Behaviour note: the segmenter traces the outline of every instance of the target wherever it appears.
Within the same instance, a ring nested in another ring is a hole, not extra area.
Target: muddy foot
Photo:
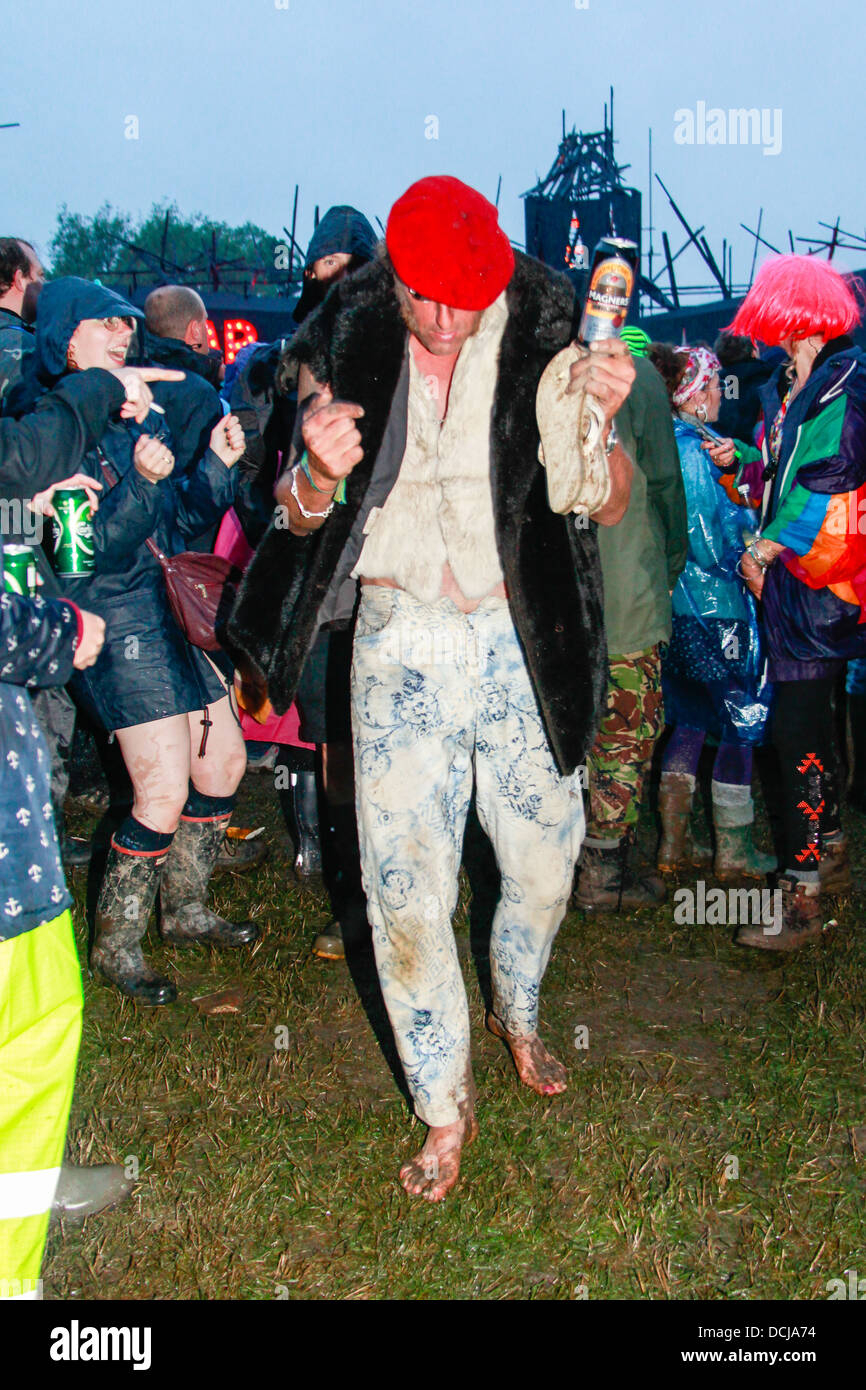
[[[476,1137],[478,1129],[474,1114],[448,1125],[430,1127],[423,1149],[400,1169],[400,1181],[407,1192],[433,1202],[441,1201],[457,1182],[459,1174],[462,1148]]]
[[[492,1013],[487,1016],[487,1028],[496,1036],[506,1042],[521,1081],[541,1096],[559,1095],[567,1089],[567,1073],[565,1067],[546,1048],[537,1033],[520,1038],[510,1036],[496,1016]]]

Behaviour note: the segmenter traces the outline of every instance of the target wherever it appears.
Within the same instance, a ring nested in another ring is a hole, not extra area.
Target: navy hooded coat
[[[161,567],[145,543],[149,537],[168,555],[187,549],[188,540],[216,524],[234,500],[237,476],[207,447],[198,465],[181,477],[149,482],[134,467],[133,454],[137,436],[161,431],[171,447],[163,416],[151,413],[140,427],[128,422],[110,422],[98,446],[87,455],[80,469],[104,484],[100,504],[93,520],[95,568],[92,575],[60,578],[63,593],[80,607],[101,615],[106,621],[106,641],[96,665],[75,675],[69,689],[110,731],[201,709],[225,696],[225,686],[204,654],[186,641],[169,609]],[[46,389],[66,372],[68,343],[80,321],[117,315],[141,319],[142,313],[112,291],[73,276],[48,283],[39,299],[34,360],[36,390]],[[111,487],[100,468],[103,457],[118,480]],[[228,674],[230,664],[225,657],[221,663]]]

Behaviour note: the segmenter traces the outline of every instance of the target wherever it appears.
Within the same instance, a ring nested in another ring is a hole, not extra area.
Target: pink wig
[[[843,276],[827,262],[817,257],[791,254],[779,256],[765,262],[728,330],[775,347],[788,338],[798,339],[817,334],[828,340],[847,332],[859,321],[863,292],[860,282]]]

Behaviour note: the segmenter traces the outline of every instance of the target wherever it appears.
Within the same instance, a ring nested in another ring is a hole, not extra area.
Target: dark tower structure
[[[626,186],[622,176],[630,165],[619,166],[614,155],[613,94],[611,90],[610,123],[606,104],[603,131],[590,134],[566,131],[563,112],[563,134],[556,159],[548,174],[522,196],[525,201],[525,244],[527,253],[568,274],[581,286],[580,255],[574,256],[574,246],[585,245],[590,256],[599,238],[612,232],[641,246],[642,208],[640,190]]]

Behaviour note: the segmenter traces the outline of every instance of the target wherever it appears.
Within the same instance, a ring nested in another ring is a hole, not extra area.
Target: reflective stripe
[[[54,1199],[60,1173],[60,1166],[51,1168],[0,1175],[0,1219],[19,1219],[42,1214],[50,1210]]]

